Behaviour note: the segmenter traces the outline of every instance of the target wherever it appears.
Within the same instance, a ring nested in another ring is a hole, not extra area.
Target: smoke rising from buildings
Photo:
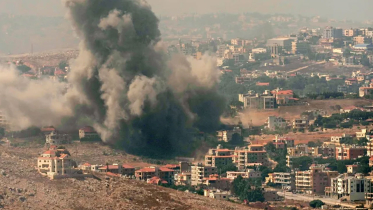
[[[193,146],[193,135],[195,131],[211,132],[218,128],[220,121],[220,116],[225,106],[225,101],[217,94],[216,85],[219,80],[219,72],[216,68],[215,59],[205,56],[200,60],[189,59],[182,55],[176,55],[170,59],[166,57],[160,38],[160,32],[158,28],[158,20],[146,2],[130,0],[63,0],[64,4],[68,10],[68,15],[78,36],[81,38],[80,51],[79,57],[71,62],[71,73],[67,76],[72,87],[65,96],[68,104],[72,107],[80,106],[81,111],[75,113],[74,119],[87,116],[94,120],[94,126],[105,142],[111,143],[137,154],[146,154],[156,156],[178,155],[190,152]]]
[[[1,99],[0,104],[1,110],[5,113],[7,118],[11,120],[12,129],[24,129],[33,126],[41,126],[46,125],[59,124],[62,117],[72,115],[72,110],[66,105],[67,103],[66,99],[63,93],[66,89],[66,84],[58,83],[48,79],[44,80],[32,80],[24,77],[20,77],[17,69],[13,66],[8,67],[0,66],[0,97]]]

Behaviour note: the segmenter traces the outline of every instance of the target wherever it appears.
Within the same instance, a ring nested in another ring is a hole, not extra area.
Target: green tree
[[[313,208],[319,208],[325,204],[325,203],[320,200],[314,200],[310,202],[309,205]]]
[[[66,67],[68,67],[68,62],[64,60],[62,60],[62,62],[61,60],[58,66],[60,68],[58,69],[65,70]]]
[[[30,71],[31,69],[31,68],[25,65],[19,65],[21,66],[17,66],[17,68],[21,73],[25,73]]]
[[[218,167],[219,172],[220,174],[224,174],[228,171],[237,171],[237,167],[233,164],[230,164],[226,165]]]

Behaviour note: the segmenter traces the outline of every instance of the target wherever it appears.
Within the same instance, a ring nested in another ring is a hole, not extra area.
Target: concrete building
[[[253,164],[266,164],[268,160],[267,159],[267,155],[266,151],[262,150],[256,150],[249,147],[248,149],[236,149],[234,152],[234,162],[238,168],[239,169],[243,169],[248,167],[246,166],[249,166]]]
[[[268,126],[267,126],[269,130],[274,130],[278,129],[285,128],[287,127],[287,123],[285,119],[281,117],[271,116],[269,116],[268,119]]]
[[[293,122],[293,129],[304,129],[308,127],[309,125],[309,120],[307,119],[297,118],[299,119],[294,119]]]
[[[218,141],[221,141],[228,142],[232,140],[232,136],[235,134],[238,134],[240,136],[242,135],[242,131],[240,127],[235,127],[231,130],[227,130],[217,131],[217,135]]]
[[[310,170],[306,171],[297,171],[295,177],[296,183],[295,181],[296,191],[302,192],[310,194],[324,194],[325,192],[325,187],[326,187],[330,186],[331,180],[331,178],[334,178],[338,176],[338,172],[336,171],[330,171],[324,166],[326,165],[316,165],[314,164],[310,166]]]
[[[372,141],[368,141],[370,142],[367,142],[366,151],[366,155],[370,157],[372,157],[373,155],[373,142]],[[373,167],[373,164],[372,165]]]
[[[244,172],[229,171],[225,172],[227,173],[227,178],[231,179],[232,180],[233,180],[239,176],[241,176],[243,178],[259,178],[261,177],[261,173],[260,171],[256,171],[253,169],[248,169]]]
[[[252,94],[239,94],[239,101],[240,101],[244,104],[244,108],[261,109],[275,109],[276,105],[276,98],[273,96],[268,95]]]
[[[54,131],[49,134],[46,135],[46,144],[49,145],[56,145],[67,144],[71,143],[71,136],[67,134],[60,134],[55,131]]]
[[[331,158],[335,158],[336,146],[333,144],[328,144],[330,145],[325,145],[318,147],[314,148],[314,155],[312,156],[318,157]]]
[[[295,140],[287,137],[283,137],[278,135],[276,135],[275,139],[273,141],[274,145],[276,143],[281,143],[285,144],[288,148],[290,147],[294,147],[295,145]]]
[[[225,191],[217,189],[205,189],[204,192],[204,196],[207,197],[208,197],[219,200],[226,200],[230,198],[231,196],[231,192],[229,191]]]
[[[292,44],[293,40],[289,38],[274,38],[268,40],[266,46],[267,44],[267,47],[271,53],[271,55],[273,58],[278,57],[281,53],[286,52],[290,52],[292,49]]]
[[[206,178],[213,174],[218,174],[218,171],[216,167],[206,166],[201,165],[203,164],[198,164],[194,166],[191,166],[191,185],[194,186],[202,185],[203,183],[204,178]]]
[[[345,30],[344,31],[344,36],[349,37],[353,37],[357,35],[358,34],[358,30],[356,29],[347,29]]]
[[[363,36],[355,36],[354,38],[353,36],[353,41],[355,45],[360,44],[371,44],[372,40],[373,39]]]
[[[191,172],[183,172],[181,173],[175,174],[175,185],[178,185],[187,186],[191,185]]]
[[[341,145],[343,146],[336,147],[336,160],[353,160],[363,156],[365,156],[367,149],[366,147],[355,146],[355,145],[350,146],[346,145]]]
[[[86,126],[80,129],[79,130],[79,137],[80,139],[85,138],[91,139],[95,138],[99,138],[99,136],[97,132],[95,131],[93,127],[90,126]]]
[[[272,91],[271,90],[272,95],[276,97],[276,103],[280,105],[287,104],[288,104],[290,100],[294,98],[294,94],[292,90],[283,90],[277,89]]]
[[[342,174],[335,178],[332,178],[331,181],[330,188],[327,188],[325,193],[328,196],[339,199],[343,198],[347,200],[352,202],[355,201],[360,201],[365,200],[365,195],[370,192],[371,184],[371,180],[364,178],[364,176],[360,174],[357,174],[353,176],[351,176],[348,174]]]
[[[233,155],[227,156],[214,156],[206,155],[205,158],[205,165],[207,166],[218,167],[225,166],[229,165],[233,163]]]
[[[231,188],[231,186],[232,180],[228,178],[224,178],[219,176],[220,175],[214,174],[212,174],[207,177],[203,178],[203,183],[201,184],[205,186],[208,188],[218,189],[223,190],[230,190]]]
[[[348,175],[349,174],[356,174],[358,170],[358,165],[354,165],[356,164],[352,165],[346,165]]]
[[[174,180],[174,170],[167,168],[159,167],[155,167],[151,166],[153,167],[146,167],[135,171],[135,175],[136,179],[141,180],[147,180],[152,178],[153,177],[157,177],[163,180],[167,181],[167,183],[171,183],[172,184]]]
[[[272,173],[268,174],[268,177],[266,177],[266,183],[270,182],[276,184],[280,184],[282,185],[282,189],[287,190],[295,190],[295,175],[294,173],[276,172],[274,173]]]
[[[325,39],[329,39],[334,38],[339,39],[343,37],[343,30],[341,29],[330,27],[326,27],[323,32],[323,38]]]
[[[74,176],[72,175],[77,175],[77,170],[74,169],[73,161],[70,157],[70,153],[67,150],[63,149],[56,149],[55,147],[51,147],[50,149],[46,151],[39,157],[38,156],[37,162],[38,172],[42,174],[43,175],[47,176],[51,179],[60,178],[68,178]]]
[[[361,129],[361,131],[360,132],[356,132],[356,138],[361,139],[366,137],[367,133],[367,129]]]
[[[359,90],[359,97],[363,97],[371,95],[373,92],[373,88],[372,84],[373,86],[372,82],[369,87],[360,87]]]

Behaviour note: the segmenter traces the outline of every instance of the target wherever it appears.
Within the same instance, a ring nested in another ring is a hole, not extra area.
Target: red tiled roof
[[[155,172],[155,168],[152,168],[147,167],[140,169],[135,172],[145,172],[146,173]]]
[[[180,168],[180,165],[174,164],[168,164],[162,167],[167,168],[171,168],[169,169],[176,168]]]
[[[174,170],[167,168],[162,167],[158,169],[161,171],[164,172],[174,172]]]
[[[66,75],[66,72],[65,72],[61,70],[57,70],[56,72],[55,70],[55,75]]]
[[[291,90],[280,90],[275,94],[280,95],[289,95],[293,94],[293,91]]]
[[[49,151],[46,151],[42,154],[55,154],[55,151],[51,150],[47,150]]]
[[[123,164],[122,167],[126,169],[134,169],[134,167],[130,165],[126,164]]]
[[[44,127],[40,130],[43,132],[49,132],[56,131],[56,128],[52,127],[54,126],[50,126],[48,127]]]
[[[89,126],[85,126],[85,127],[78,129],[81,130],[82,130],[86,133],[96,133],[96,132],[93,127]]]
[[[91,167],[90,166],[92,165],[88,163],[84,163],[83,166]]]
[[[106,166],[107,165],[100,167],[99,170],[106,170],[107,169],[112,170],[119,169],[119,166],[117,165],[110,165]]]
[[[357,81],[357,79],[355,78],[349,78],[345,80],[349,81]]]
[[[373,161],[373,156],[371,156],[369,160]]]
[[[68,157],[68,154],[63,154],[58,158],[63,159]]]

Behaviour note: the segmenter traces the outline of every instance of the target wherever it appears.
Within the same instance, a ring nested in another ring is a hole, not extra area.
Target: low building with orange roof
[[[271,92],[273,96],[275,96],[277,104],[281,105],[282,104],[288,104],[290,99],[292,99],[294,98],[294,94],[292,90],[283,90],[278,89],[271,91]]]
[[[167,181],[160,178],[156,176],[153,177],[147,180],[147,183],[150,184],[158,185],[163,184],[168,184],[168,183]]]
[[[76,172],[73,167],[73,162],[70,158],[70,153],[66,150],[46,150],[37,160],[37,168],[39,172],[43,175],[47,176],[51,179],[53,179],[57,177],[68,177]]]
[[[152,166],[150,167],[146,167],[135,171],[135,175],[136,179],[143,180],[147,180],[155,176],[156,176],[168,182],[169,183],[173,183],[174,181],[174,170],[168,168],[162,167],[156,167]]]
[[[213,174],[203,180],[203,185],[207,186],[209,188],[219,189],[222,190],[230,190],[231,188],[231,186],[232,180],[228,178],[223,178],[216,174]]]
[[[122,164],[122,175],[132,176],[135,175],[135,167],[132,166],[127,164]]]

